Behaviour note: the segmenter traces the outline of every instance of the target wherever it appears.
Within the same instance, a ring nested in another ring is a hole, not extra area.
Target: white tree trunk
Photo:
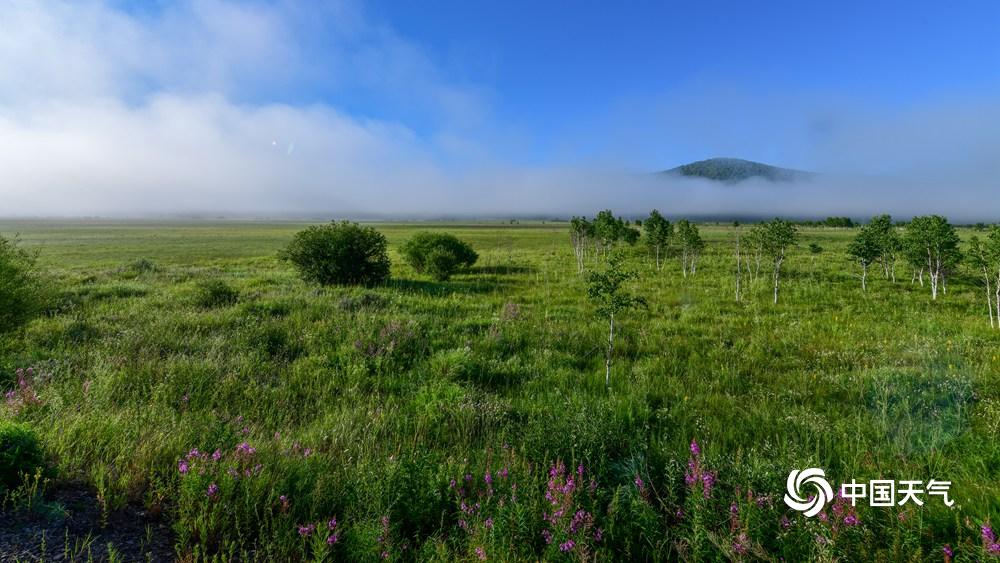
[[[989,315],[989,319],[991,328],[995,326],[993,314],[993,305],[991,295],[991,287],[989,273],[985,266],[984,266],[983,270],[985,283],[987,307]]]
[[[610,316],[608,345],[606,359],[606,387],[610,388],[610,373],[613,349],[614,327],[614,316],[613,312]]]
[[[778,299],[779,288],[780,274],[780,270],[783,259],[783,252],[782,255],[777,258],[775,262],[774,274],[773,279],[774,284],[773,303],[777,305]]]
[[[740,297],[741,282],[741,271],[740,248],[740,241],[739,232],[737,232],[736,241],[736,247],[735,256],[736,260],[735,283],[735,300],[739,303],[741,296]]]

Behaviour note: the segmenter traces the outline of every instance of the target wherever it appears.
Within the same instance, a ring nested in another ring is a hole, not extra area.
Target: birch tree
[[[740,243],[741,241],[741,231],[739,221],[734,221],[733,225],[735,233],[735,301],[740,302],[742,297],[741,290],[742,272]]]
[[[571,218],[570,235],[578,268],[578,273],[583,273],[587,249],[594,236],[594,225],[584,217],[575,217]]]
[[[705,245],[697,227],[685,219],[680,219],[677,224],[677,232],[676,236],[682,268],[682,273],[684,277],[696,273],[698,258]]]
[[[880,243],[880,233],[869,225],[861,228],[857,235],[849,244],[847,250],[847,254],[856,261],[858,262],[861,268],[861,284],[863,292],[867,290],[867,281],[868,269],[872,263],[880,259],[882,255],[882,249]]]
[[[777,305],[779,292],[781,269],[789,248],[795,245],[798,235],[796,227],[789,222],[778,218],[763,224],[762,235],[763,239],[762,250],[771,260],[773,265],[773,302]]]
[[[866,228],[870,230],[878,249],[878,260],[882,268],[884,277],[895,283],[895,267],[901,248],[901,240],[889,214],[882,214],[872,218]]]
[[[944,217],[937,215],[928,215],[914,218],[907,226],[904,239],[907,255],[912,263],[918,259],[926,269],[930,282],[932,299],[936,300],[940,287],[946,283],[945,277],[961,259],[959,244],[960,240],[954,228]]]
[[[985,241],[981,241],[978,236],[973,236],[970,241],[970,248],[967,258],[970,265],[983,278],[989,319],[991,327],[1000,328],[1000,227],[993,226]],[[994,321],[994,311],[997,315]]]
[[[654,209],[643,223],[644,237],[645,243],[654,257],[657,271],[661,270],[664,259],[674,234],[674,228],[672,224],[662,216],[658,210]]]
[[[600,254],[606,255],[620,242],[635,244],[639,238],[639,232],[625,224],[624,220],[615,216],[611,210],[603,210],[596,215],[593,224],[595,246]]]
[[[593,271],[588,273],[588,296],[595,305],[597,314],[608,323],[608,335],[605,366],[606,370],[606,387],[610,387],[610,375],[614,346],[616,319],[629,310],[639,306],[645,306],[646,302],[642,297],[633,296],[625,285],[637,278],[637,273],[624,267],[624,257],[619,251],[611,254],[603,271]]]

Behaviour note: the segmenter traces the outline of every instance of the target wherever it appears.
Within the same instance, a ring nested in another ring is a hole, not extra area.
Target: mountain
[[[659,173],[665,175],[677,175],[691,177],[698,177],[725,183],[736,183],[753,178],[760,178],[774,182],[792,182],[798,180],[807,179],[814,175],[808,172],[778,167],[757,162],[734,158],[712,158],[679,166]]]

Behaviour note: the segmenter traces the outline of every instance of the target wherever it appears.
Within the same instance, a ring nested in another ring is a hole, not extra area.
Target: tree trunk
[[[781,264],[783,260],[783,255],[776,260],[775,264],[773,282],[774,280],[774,286],[773,303],[776,304],[778,303],[778,298],[780,275],[780,270]]]
[[[609,334],[606,361],[606,388],[610,388],[610,373],[613,349],[614,327],[614,314],[612,313],[609,319]]]
[[[867,264],[864,262],[862,262],[862,274],[861,279],[863,292],[866,292],[866,286],[867,268]]]
[[[992,329],[995,326],[993,314],[993,305],[991,299],[991,288],[988,270],[984,266],[983,270],[984,274],[984,278],[986,286],[986,293],[987,307],[989,315],[990,325]]]
[[[1000,329],[1000,270],[998,270],[997,277],[995,278],[995,282],[994,286],[995,290],[994,297],[994,303],[996,308],[996,312],[997,328]]]
[[[736,241],[736,250],[735,254],[736,262],[736,277],[735,281],[736,285],[735,294],[735,299],[738,303],[740,299],[741,271],[740,252],[740,241],[739,232],[737,232]]]

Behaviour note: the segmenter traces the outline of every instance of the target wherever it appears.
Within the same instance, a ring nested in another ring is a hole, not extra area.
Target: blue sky
[[[692,106],[691,96],[727,94],[735,105],[746,103],[750,113],[759,99],[779,92],[812,100],[815,105],[850,103],[895,111],[929,99],[996,95],[1000,89],[1000,2],[803,2],[799,1],[559,2],[430,0],[422,2],[376,0],[350,7],[351,17],[387,31],[420,55],[435,80],[470,93],[476,105],[475,113],[442,124],[442,115],[428,109],[425,102],[356,76],[330,77],[326,71],[263,83],[232,94],[235,100],[254,102],[326,103],[357,117],[400,121],[421,135],[431,135],[444,126],[495,134],[508,157],[537,163],[617,153],[606,141],[586,137],[596,127],[603,133],[616,120],[637,123],[648,150],[632,151],[624,165],[654,169],[735,150],[740,146],[713,146],[711,139],[677,139],[670,133],[670,120],[652,109],[679,96]],[[299,3],[296,9],[322,21],[292,23],[305,57],[319,61],[337,58],[344,41],[330,32],[345,16],[342,10],[314,10],[317,4]],[[783,159],[806,160],[780,145],[763,148],[749,141],[736,156]],[[164,10],[145,2],[122,5],[133,12],[153,18]],[[731,124],[734,129],[757,127],[751,120]],[[726,127],[707,118],[704,127],[716,130]],[[806,119],[791,111],[786,120]],[[779,143],[800,141],[774,138]]]
[[[557,208],[581,180],[603,174],[640,174],[711,156],[735,156],[791,167],[853,175],[933,179],[962,177],[971,190],[992,188],[1000,137],[1000,3],[988,1],[927,2],[763,2],[719,1],[647,2],[298,1],[183,0],[164,2],[111,0],[47,1],[14,0],[0,4],[0,144],[0,163],[14,180],[0,190],[18,208],[68,213],[81,207],[98,212],[116,201],[136,210],[152,205],[184,211],[231,206],[236,198],[251,209],[371,208],[388,199],[405,208],[446,208],[460,193],[484,209],[496,208],[514,185],[534,197],[539,207]]]

